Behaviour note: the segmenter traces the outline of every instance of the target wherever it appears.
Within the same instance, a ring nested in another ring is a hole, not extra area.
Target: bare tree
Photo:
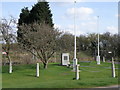
[[[62,35],[61,36],[59,39],[57,47],[58,45],[58,49],[59,47],[62,52],[64,51],[65,53],[67,51],[68,52],[69,51],[70,52],[74,50],[74,36],[72,34],[68,33],[65,33]]]
[[[34,24],[30,24],[28,25],[24,24],[18,27],[19,28],[21,32],[19,32],[22,36],[22,38],[18,38],[20,42],[19,43],[20,46],[31,53],[39,59],[41,60],[44,65],[44,68],[47,68],[48,62],[50,58],[54,53],[56,49],[56,41],[60,34],[59,31],[54,29],[48,25],[44,24],[32,23]],[[33,52],[34,49],[34,54]]]
[[[10,65],[8,66],[10,66],[9,69],[9,73],[12,73],[12,67],[11,63],[12,65],[11,59],[9,54],[10,52],[11,44],[15,42],[16,42],[16,37],[14,33],[12,33],[16,30],[14,30],[16,22],[16,21],[11,15],[10,20],[4,19],[2,19],[1,23],[0,21],[1,26],[0,24],[0,32],[2,35],[2,42],[3,40],[2,45],[3,43],[2,48],[5,53],[6,51],[6,55],[8,59]]]

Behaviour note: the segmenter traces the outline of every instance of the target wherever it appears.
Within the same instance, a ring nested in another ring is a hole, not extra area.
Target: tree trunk
[[[47,62],[45,63],[44,64],[44,69],[47,69],[48,67],[47,68],[48,62]]]
[[[9,73],[12,73],[12,62],[10,60],[9,65]]]
[[[12,73],[12,64],[9,54],[7,54],[8,59],[9,63],[9,73]]]

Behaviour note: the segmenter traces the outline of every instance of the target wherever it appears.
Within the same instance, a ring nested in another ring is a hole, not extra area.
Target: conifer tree
[[[33,6],[31,10],[28,9],[28,7],[23,7],[25,8],[21,9],[21,12],[19,17],[20,17],[18,21],[18,26],[22,25],[23,24],[31,24],[37,22],[38,23],[42,23],[47,24],[52,27],[53,27],[53,24],[51,11],[49,5],[49,3],[44,0],[45,1],[39,2],[38,2]],[[21,41],[19,40],[23,38],[22,35],[23,31],[21,31],[18,27],[17,35],[18,35],[17,39],[19,43]]]
[[[39,3],[35,4],[30,12],[30,23],[35,22],[44,23],[49,25],[53,27],[52,16],[50,8],[48,2],[37,2]]]
[[[28,7],[23,7],[25,8],[21,9],[20,18],[18,22],[19,25],[23,24],[21,23],[26,23],[27,24],[29,20],[29,12]]]

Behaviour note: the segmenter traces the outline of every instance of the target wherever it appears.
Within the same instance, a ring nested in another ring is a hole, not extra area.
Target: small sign
[[[70,64],[69,59],[69,53],[62,53],[61,62],[62,65],[64,65],[68,66]]]

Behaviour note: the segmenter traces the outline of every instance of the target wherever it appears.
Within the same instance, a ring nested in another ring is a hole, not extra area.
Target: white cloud
[[[65,25],[65,26],[60,25],[56,25],[54,26],[60,29],[60,31],[61,31],[70,33],[74,35],[76,30],[76,35],[78,36],[82,34],[87,35],[85,34],[92,33],[98,33],[96,25],[96,22],[89,21],[91,22],[83,22],[78,25],[77,23],[76,27],[75,25],[76,29],[74,29],[74,24]],[[113,34],[119,33],[118,32],[118,28],[114,26],[107,26],[105,30],[105,32],[109,32]],[[100,31],[101,35],[103,32]],[[74,30],[75,30],[75,31],[74,32]]]
[[[97,32],[96,22],[91,21],[89,22],[82,22],[80,26],[81,26],[82,30],[86,32],[87,33],[91,33],[95,32],[93,33]]]
[[[74,26],[73,24],[64,26],[58,25],[55,24],[54,26],[55,28],[59,28],[60,31],[66,32],[70,33],[74,35],[76,31],[76,35],[79,36],[81,34],[85,34],[85,32],[81,30],[79,25],[76,25],[76,27],[75,25],[76,29],[74,29]]]
[[[85,32],[81,30],[79,25],[76,25],[74,30],[74,25],[69,25],[66,27],[66,31],[74,35],[76,32],[77,37],[78,36],[81,34],[85,34]]]
[[[76,31],[76,34],[78,37],[79,35],[83,34],[85,35],[89,33],[98,33],[98,31],[97,31],[96,22],[93,22],[91,21],[91,22],[82,22],[82,23],[80,23],[80,24],[75,26],[76,27],[76,29],[74,29],[74,24],[63,26],[62,25],[56,25],[56,27],[59,27],[60,31],[67,32],[70,33],[74,35],[75,34],[75,31]],[[109,32],[113,34],[115,34],[118,33],[118,28],[114,26],[107,26],[105,32]],[[103,32],[99,31],[99,33],[103,34]],[[74,30],[76,30],[74,31]]]
[[[119,33],[118,32],[118,28],[114,26],[107,26],[106,29],[107,31],[113,34]]]
[[[68,24],[68,25],[57,25],[55,24],[55,27],[56,27],[60,29],[60,31],[63,31],[63,32],[68,32],[74,35],[75,34],[75,31],[76,31],[76,35],[79,36],[80,34],[84,34],[84,35],[88,33],[97,33],[96,22],[92,22],[91,20],[90,22],[82,22],[82,23],[78,24],[75,25],[75,29],[74,29],[74,24]],[[74,31],[74,30],[76,30]]]
[[[89,16],[94,13],[94,10],[91,8],[85,7],[81,7],[79,8],[71,8],[67,9],[66,14],[65,14],[67,18],[74,18],[74,13],[75,11],[75,16],[77,19],[86,20],[90,20],[91,17]]]

